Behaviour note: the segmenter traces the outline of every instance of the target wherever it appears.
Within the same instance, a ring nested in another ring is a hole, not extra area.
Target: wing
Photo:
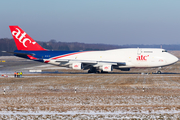
[[[126,66],[126,63],[124,62],[117,62],[103,61],[99,61],[83,60],[79,60],[73,59],[75,60],[63,59],[54,60],[50,59],[52,60],[47,59],[46,61],[44,58],[44,62],[47,63],[53,64],[56,65],[63,67],[69,67],[75,69],[81,69],[85,70],[93,68],[91,67],[95,68],[99,70],[108,71],[112,71],[113,67],[115,69],[120,67],[121,66]]]

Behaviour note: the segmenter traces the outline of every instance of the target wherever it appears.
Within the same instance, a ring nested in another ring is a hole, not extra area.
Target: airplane
[[[173,55],[169,53],[164,49],[156,48],[132,48],[118,49],[99,51],[51,51],[43,48],[25,32],[18,26],[9,26],[13,37],[16,44],[17,48],[18,49],[13,52],[12,52],[15,56],[24,58],[32,60],[64,67],[66,67],[78,70],[88,70],[88,73],[101,73],[113,71],[113,69],[117,69],[123,71],[130,71],[131,68],[158,68],[174,64],[178,61],[178,58]],[[157,72],[161,73],[161,70]]]

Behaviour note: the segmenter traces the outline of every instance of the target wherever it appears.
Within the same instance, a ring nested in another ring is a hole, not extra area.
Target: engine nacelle
[[[103,65],[102,68],[103,71],[108,72],[113,70],[112,65]]]
[[[73,63],[72,66],[73,69],[76,69],[81,70],[83,67],[82,63]]]

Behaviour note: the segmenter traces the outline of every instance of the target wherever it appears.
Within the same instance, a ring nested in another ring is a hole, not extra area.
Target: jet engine
[[[100,69],[106,72],[109,72],[113,70],[112,65],[103,65]]]
[[[73,63],[72,66],[73,69],[76,69],[81,70],[83,67],[82,63]]]

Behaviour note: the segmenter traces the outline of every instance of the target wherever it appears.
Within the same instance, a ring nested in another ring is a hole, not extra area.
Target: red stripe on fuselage
[[[69,56],[81,53],[88,52],[90,51],[83,51],[85,52],[80,52],[72,53],[64,55],[63,55],[56,57],[50,59],[57,59]]]
[[[43,63],[49,63],[50,61],[51,60],[47,60]]]
[[[26,55],[32,60],[35,60],[38,59],[30,55]]]

